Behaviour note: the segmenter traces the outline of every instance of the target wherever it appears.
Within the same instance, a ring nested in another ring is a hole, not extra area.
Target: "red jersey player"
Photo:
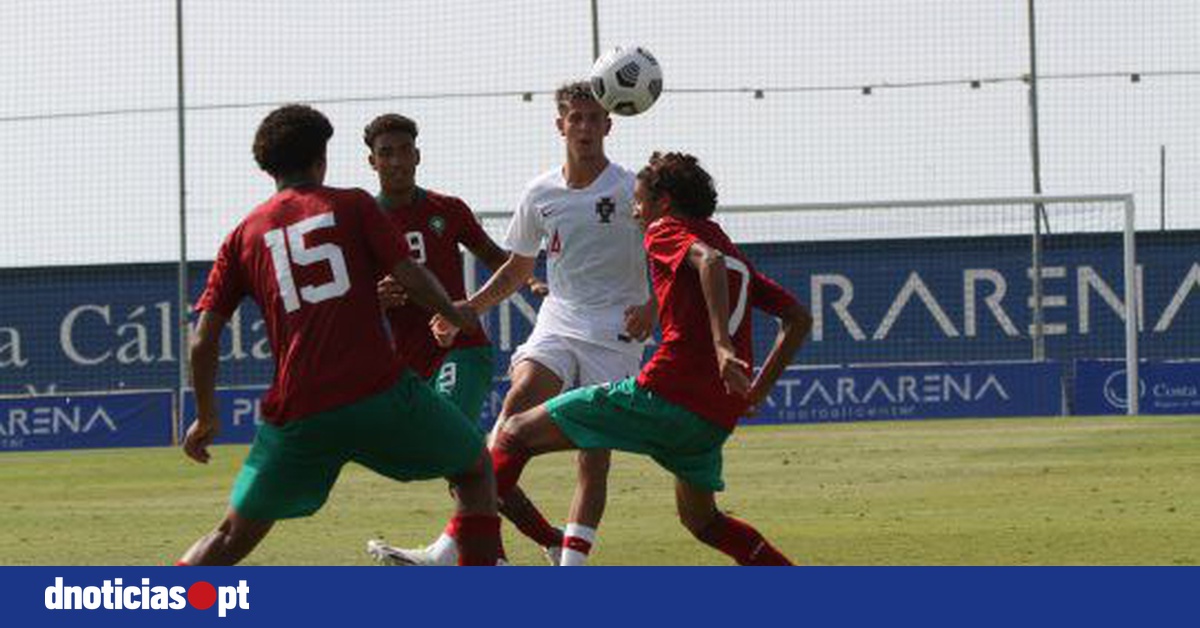
[[[385,216],[403,234],[414,261],[423,266],[435,276],[454,300],[466,299],[461,244],[488,268],[495,271],[508,260],[508,254],[489,237],[463,200],[420,187],[416,183],[416,170],[422,156],[416,144],[418,127],[415,121],[405,116],[393,113],[377,116],[364,128],[363,141],[369,149],[368,162],[379,177],[380,192],[376,199]],[[396,351],[403,361],[435,390],[473,420],[477,420],[493,383],[494,353],[489,339],[482,329],[458,334],[448,348],[439,345],[429,327],[434,312],[409,301],[402,290],[390,276],[379,281],[379,294],[389,321]],[[373,539],[367,543],[368,552],[380,560],[386,560],[386,543]],[[545,295],[545,285],[531,277],[528,283],[535,294]],[[456,541],[449,535],[443,540],[454,550]]]
[[[791,565],[790,561],[748,524],[718,511],[713,493],[724,489],[721,473],[723,445],[741,415],[763,401],[812,326],[808,312],[787,291],[757,272],[711,217],[717,202],[712,180],[692,156],[677,153],[655,154],[637,176],[634,211],[645,228],[645,241],[662,330],[662,343],[637,377],[568,392],[506,421],[492,446],[500,499],[513,487],[530,456],[568,449],[615,449],[648,455],[676,476],[677,509],[682,523],[697,539],[732,557],[739,565]],[[781,319],[780,332],[758,376],[751,380],[751,306]]]
[[[179,561],[185,565],[236,564],[253,550],[278,519],[309,516],[321,508],[343,465],[351,460],[400,481],[448,476],[459,486],[456,518],[462,563],[495,565],[499,544],[499,527],[490,462],[475,424],[404,369],[388,343],[376,292],[376,277],[389,272],[414,301],[474,328],[477,322],[469,308],[453,306],[441,286],[410,258],[406,244],[366,192],[324,187],[326,145],[334,129],[321,113],[303,105],[289,105],[271,112],[258,127],[254,143],[255,161],[276,180],[278,192],[248,215],[223,242],[197,307],[200,314],[190,356],[197,401],[197,419],[188,429],[183,445],[186,455],[202,464],[210,459],[208,448],[219,427],[214,394],[221,331],[243,298],[252,296],[263,313],[275,362],[274,380],[262,403],[264,419],[236,481],[227,513],[216,529],[199,539]]]
[[[378,116],[365,127],[362,139],[370,150],[368,161],[379,177],[380,189],[377,201],[386,216],[404,235],[414,261],[422,265],[436,277],[453,300],[465,300],[464,274],[460,244],[494,272],[508,260],[508,254],[487,235],[465,202],[457,198],[420,187],[416,183],[416,170],[422,156],[416,145],[418,126],[411,118],[393,113]],[[450,347],[440,347],[429,328],[432,312],[407,300],[403,292],[389,276],[379,283],[380,296],[387,312],[396,349],[406,364],[471,418],[478,418],[484,401],[492,386],[494,357],[490,341],[482,329],[457,335]],[[532,278],[529,285],[537,294],[544,294],[544,284]]]

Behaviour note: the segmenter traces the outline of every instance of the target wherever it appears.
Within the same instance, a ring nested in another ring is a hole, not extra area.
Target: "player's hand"
[[[468,332],[477,330],[480,325],[479,317],[474,308],[469,305],[467,301],[458,301],[453,304],[458,320],[452,322],[459,328]]]
[[[535,278],[531,278],[527,284],[530,291],[533,295],[542,298],[546,297],[549,293],[549,288],[547,283]]]
[[[377,284],[377,295],[381,305],[385,309],[393,308],[405,305],[408,300],[407,292],[396,280],[389,275],[380,280]]]
[[[761,407],[766,401],[770,391],[768,387],[763,386],[761,382],[756,379],[752,385],[747,398],[749,405],[745,413],[746,416],[752,416],[758,414]]]
[[[430,329],[439,347],[446,348],[450,347],[459,331],[459,328],[445,319],[442,315],[438,314],[432,317],[430,321]]]
[[[732,347],[717,347],[717,356],[720,376],[728,393],[748,398],[751,388],[751,384],[749,376],[750,367],[747,363],[737,357]]]
[[[208,451],[208,447],[213,441],[219,432],[219,421],[214,419],[210,420],[204,420],[197,418],[189,427],[184,439],[183,448],[185,455],[199,463],[207,463],[211,457]]]
[[[652,300],[645,304],[630,306],[624,311],[624,318],[625,330],[628,335],[639,342],[645,341],[652,333],[657,323],[657,304]]]

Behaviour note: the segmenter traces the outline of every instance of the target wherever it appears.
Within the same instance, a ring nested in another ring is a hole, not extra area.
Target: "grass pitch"
[[[725,460],[726,492],[718,497],[723,508],[753,523],[792,559],[814,565],[1200,565],[1200,417],[1146,418],[921,421],[742,428],[728,442]],[[246,446],[214,447],[214,460],[206,467],[189,462],[175,448],[0,454],[0,565],[168,565],[219,520]],[[444,523],[450,504],[443,481],[400,485],[354,465],[346,468],[326,507],[313,518],[280,522],[246,564],[369,565],[363,541],[379,535],[399,545],[420,545],[432,539]],[[607,512],[591,562],[597,565],[722,565],[729,560],[692,539],[675,520],[671,477],[646,458],[618,453],[614,457]],[[522,483],[552,521],[564,518],[574,485],[574,454],[557,454],[533,460]],[[540,553],[506,524],[506,545],[515,564],[541,565]]]

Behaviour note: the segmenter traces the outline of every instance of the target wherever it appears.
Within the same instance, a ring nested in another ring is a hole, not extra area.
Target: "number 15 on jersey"
[[[302,220],[287,227],[274,229],[264,234],[264,241],[270,252],[280,296],[288,313],[292,313],[301,307],[301,301],[312,304],[342,296],[350,290],[350,281],[342,250],[338,245],[331,243],[322,244],[311,248],[306,246],[305,237],[309,233],[336,226],[334,213],[325,213]],[[298,266],[308,266],[324,262],[329,265],[332,277],[331,281],[318,285],[303,285],[297,290],[291,268],[293,263]]]

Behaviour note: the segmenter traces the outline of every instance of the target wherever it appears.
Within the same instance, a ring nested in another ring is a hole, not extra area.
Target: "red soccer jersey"
[[[746,399],[726,392],[719,373],[706,304],[698,271],[685,261],[690,247],[698,240],[724,254],[729,276],[730,332],[737,356],[753,365],[750,307],[779,316],[796,303],[796,299],[780,286],[757,272],[716,223],[706,219],[684,219],[668,216],[653,223],[645,234],[645,247],[648,253],[653,286],[659,305],[662,342],[638,377],[639,385],[727,430],[732,430],[748,406]]]
[[[453,300],[465,299],[463,264],[459,244],[475,249],[487,240],[487,236],[467,205],[461,199],[418,188],[414,205],[382,210],[393,225],[403,233],[414,260],[423,265],[438,279]],[[403,361],[424,379],[436,373],[447,350],[438,346],[429,328],[432,313],[413,302],[387,312],[396,349]],[[451,349],[489,345],[490,342],[483,329],[472,332],[463,332],[457,335]]]
[[[384,390],[395,382],[402,368],[389,343],[376,292],[376,278],[409,254],[404,239],[381,214],[371,196],[364,191],[311,186],[282,190],[253,211],[227,236],[212,267],[206,289],[194,309],[210,311],[228,318],[245,296],[251,296],[261,308],[275,362],[274,379],[261,404],[265,421],[277,425],[338,407]]]

